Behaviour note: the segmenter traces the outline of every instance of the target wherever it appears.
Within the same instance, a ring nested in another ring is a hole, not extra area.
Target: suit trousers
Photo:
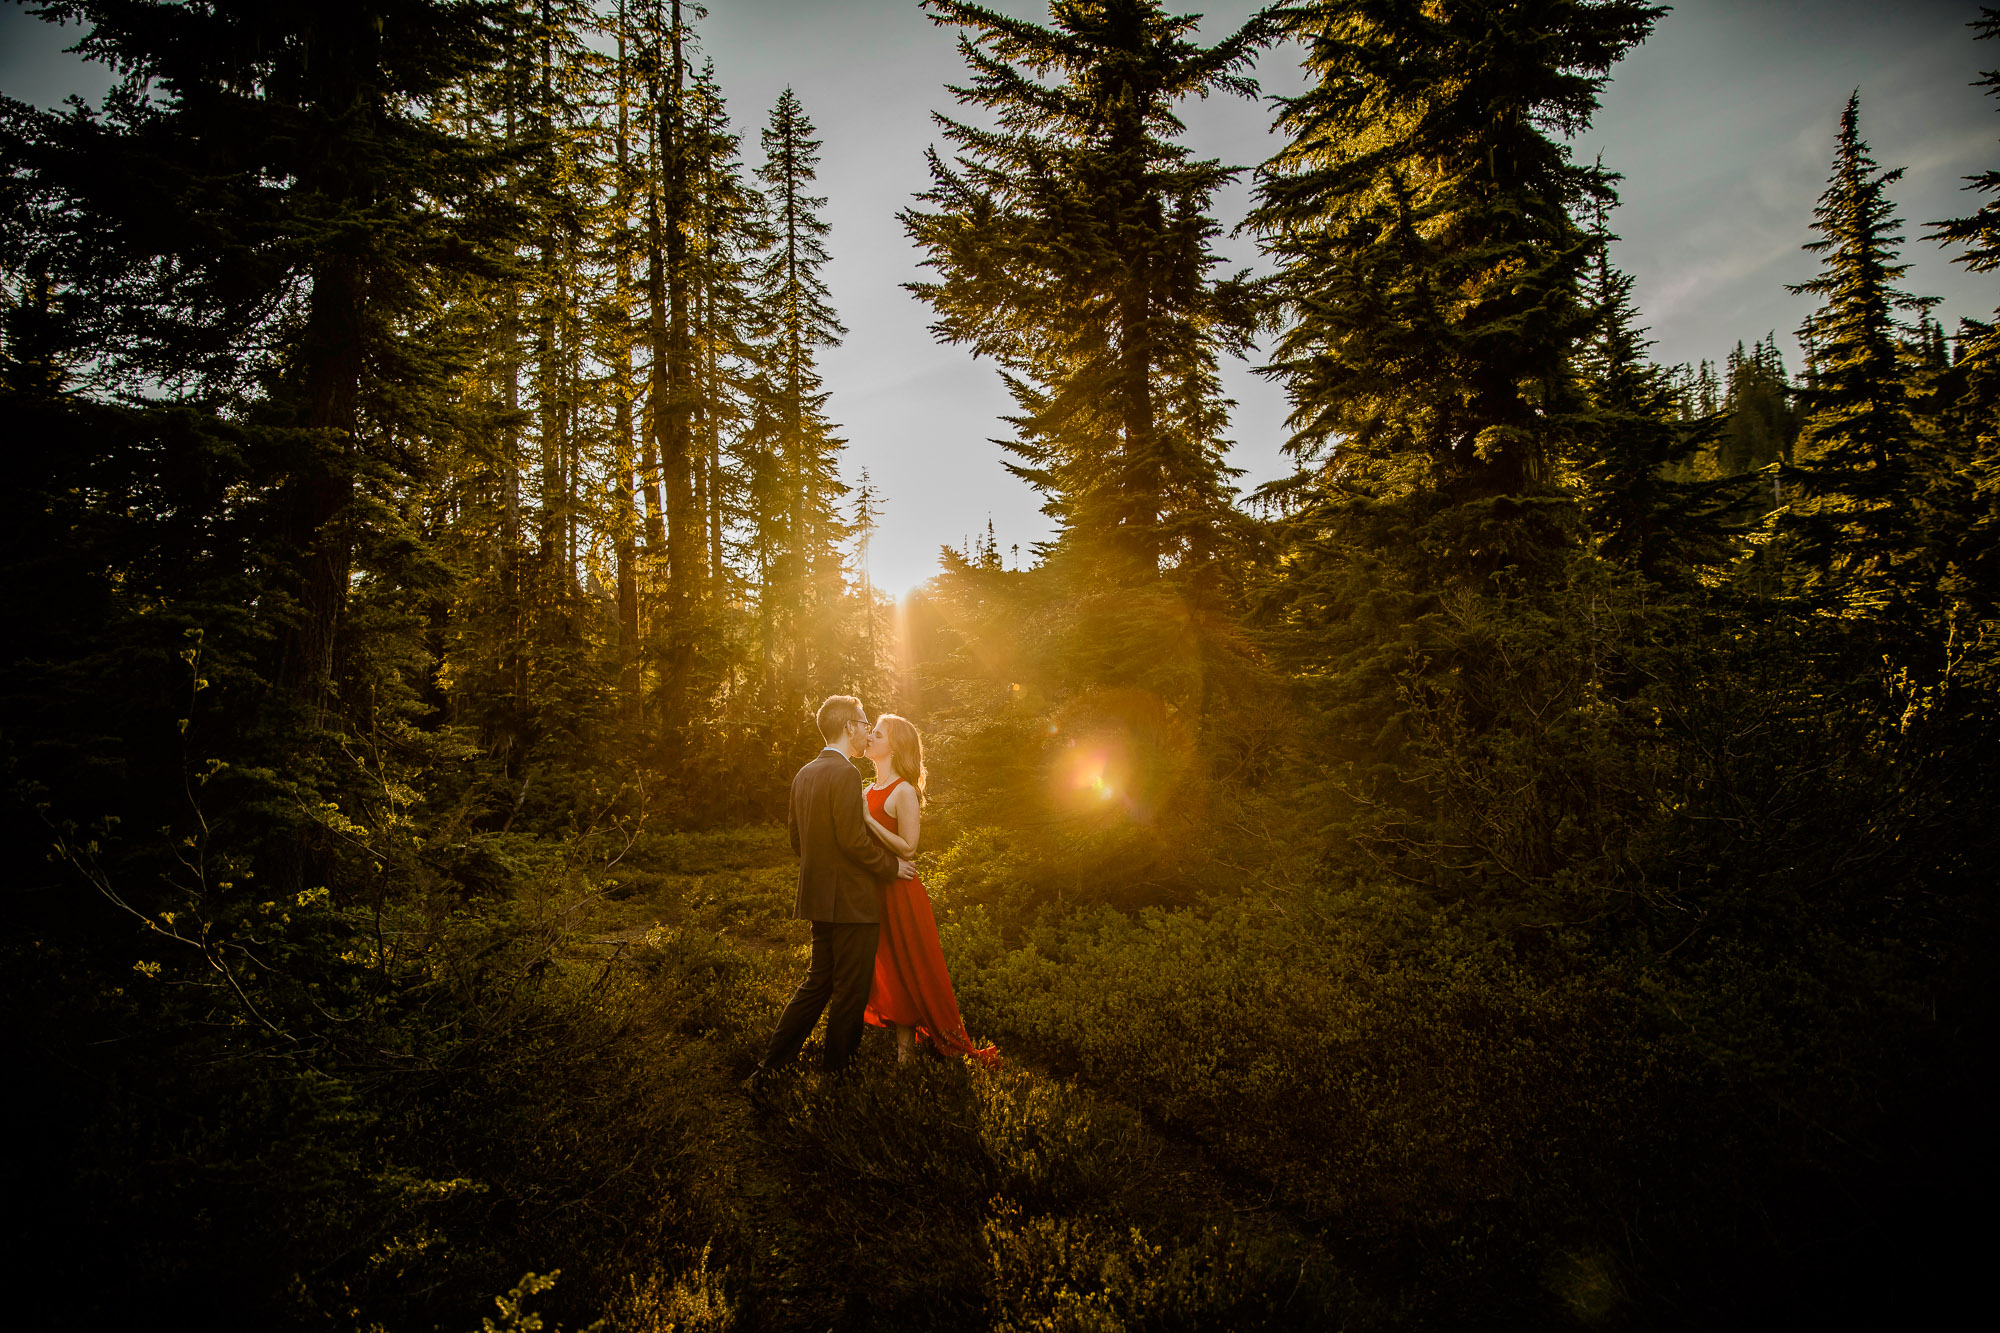
[[[823,1047],[823,1067],[830,1072],[846,1067],[858,1047],[864,1024],[864,1014],[873,979],[879,931],[879,923],[812,922],[812,949],[808,973],[781,1015],[760,1067],[771,1070],[795,1057],[824,1009],[828,1015]]]

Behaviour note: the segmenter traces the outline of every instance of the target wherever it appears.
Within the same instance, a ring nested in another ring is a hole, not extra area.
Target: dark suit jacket
[[[898,858],[873,836],[866,825],[862,778],[850,761],[834,749],[826,749],[798,772],[791,785],[788,823],[792,848],[802,857],[794,917],[826,922],[871,923],[879,921],[879,890],[897,877]]]

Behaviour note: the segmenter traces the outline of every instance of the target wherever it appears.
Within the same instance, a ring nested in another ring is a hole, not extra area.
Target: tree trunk
[[[650,118],[652,147],[647,197],[647,267],[649,373],[646,410],[641,429],[642,450],[640,492],[645,518],[647,549],[659,560],[667,557],[667,540],[664,509],[659,491],[661,419],[671,392],[665,347],[668,341],[668,327],[664,226],[661,203],[661,179],[666,152],[659,136],[660,118],[656,115]]]
[[[1128,191],[1120,246],[1129,275],[1119,296],[1119,325],[1122,391],[1123,466],[1117,483],[1121,554],[1133,561],[1134,573],[1142,580],[1157,577],[1162,553],[1159,528],[1164,478],[1158,443],[1151,388],[1154,341],[1147,242],[1162,231],[1159,200],[1147,197],[1139,175],[1144,171],[1146,128],[1136,107],[1125,107],[1111,134],[1115,154],[1134,169],[1135,177],[1121,183]],[[1150,234],[1138,237],[1126,229],[1135,224]]]
[[[706,441],[709,484],[706,504],[710,547],[709,574],[711,599],[719,598],[727,594],[724,536],[724,479],[720,440],[721,430],[716,405],[719,400],[720,388],[711,331],[709,358]]]
[[[1123,445],[1126,457],[1121,482],[1123,544],[1141,578],[1157,576],[1161,553],[1159,525],[1162,479],[1151,391],[1151,354],[1150,306],[1144,276],[1132,280],[1121,304],[1121,349],[1123,389]]]
[[[303,343],[308,401],[307,425],[321,434],[321,447],[295,478],[287,506],[287,538],[300,560],[297,579],[298,619],[284,636],[279,682],[317,714],[323,714],[330,700],[335,640],[346,603],[353,538],[346,521],[353,496],[361,357],[361,281],[351,265],[335,262],[315,273]]]
[[[666,98],[658,110],[666,301],[664,338],[654,346],[656,398],[653,419],[660,450],[665,507],[668,572],[666,650],[663,723],[668,735],[676,736],[687,721],[689,680],[692,672],[694,596],[705,544],[701,515],[695,504],[691,412],[693,403],[687,241],[690,192],[680,0],[672,0],[671,67]]]
[[[540,461],[540,508],[538,528],[539,597],[541,601],[560,592],[569,581],[564,564],[563,463],[564,452],[561,354],[557,316],[564,293],[562,245],[556,234],[557,224],[550,218],[539,244],[536,325],[536,368],[537,424]],[[537,121],[545,143],[552,137],[553,107],[553,39],[549,0],[543,0],[540,9],[541,29],[538,56]]]
[[[639,627],[635,544],[637,525],[634,485],[633,410],[635,388],[632,380],[630,322],[633,294],[630,253],[629,75],[626,45],[627,10],[622,0],[617,10],[617,209],[615,217],[615,298],[621,321],[614,361],[613,511],[611,521],[616,566],[619,670],[618,685],[620,723],[632,728],[640,722]]]
[[[670,602],[675,614],[685,614],[696,593],[705,547],[705,526],[695,500],[693,417],[694,398],[688,245],[687,237],[691,198],[680,0],[672,0],[672,68],[669,99],[662,111],[661,138],[663,145],[662,189],[666,215],[666,278],[668,293],[667,362],[668,382],[661,432],[663,476],[666,495]]]

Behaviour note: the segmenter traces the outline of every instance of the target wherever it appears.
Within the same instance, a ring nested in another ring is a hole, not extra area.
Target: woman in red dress
[[[912,878],[893,882],[884,892],[874,978],[864,1017],[872,1025],[896,1028],[899,1064],[911,1058],[915,1038],[930,1043],[935,1051],[970,1055],[989,1070],[1000,1067],[1000,1054],[990,1045],[976,1049],[965,1031],[940,946],[932,906],[920,881]],[[867,811],[871,830],[891,851],[906,859],[915,857],[920,834],[922,797],[926,777],[920,736],[912,724],[895,714],[883,714],[872,731],[863,754],[875,764],[876,782],[867,791]]]

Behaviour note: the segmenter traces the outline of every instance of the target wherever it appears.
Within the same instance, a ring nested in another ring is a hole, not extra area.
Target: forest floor
[[[964,1061],[923,1058],[899,1068],[889,1033],[870,1029],[854,1067],[842,1078],[817,1073],[817,1034],[796,1064],[754,1097],[739,1088],[790,990],[807,968],[808,926],[789,918],[797,867],[781,827],[761,826],[655,840],[611,877],[619,883],[576,915],[572,963],[631,983],[626,1034],[689,1110],[654,1147],[690,1155],[687,1197],[659,1202],[686,1251],[608,1312],[612,1328],[1117,1328],[1165,1322],[1184,1327],[1363,1327],[1379,1323],[1380,1305],[1358,1293],[1320,1240],[1209,1162],[1199,1146],[1151,1127],[1111,1089],[1084,1086],[1001,1041],[1006,1068],[990,1075]],[[969,1028],[981,1038],[980,1015],[966,1014]]]

